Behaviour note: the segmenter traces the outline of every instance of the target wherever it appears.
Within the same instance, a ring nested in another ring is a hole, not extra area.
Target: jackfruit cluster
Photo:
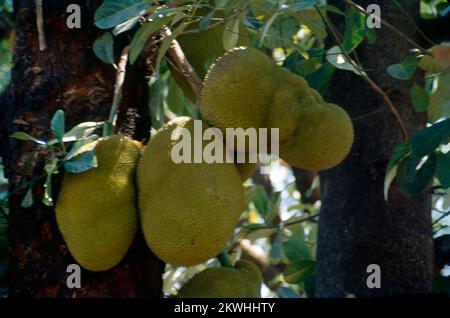
[[[239,174],[234,164],[214,163],[191,163],[174,163],[172,152],[174,146],[180,142],[187,131],[193,136],[194,132],[194,120],[187,117],[179,117],[163,126],[151,139],[139,162],[137,170],[137,180],[140,217],[143,233],[149,247],[159,258],[168,263],[179,266],[189,266],[198,264],[216,256],[220,253],[232,236],[240,215],[244,206],[244,193]],[[191,154],[195,153],[192,148]]]
[[[177,295],[178,298],[261,298],[260,292],[262,281],[262,276],[258,268],[251,262],[243,260],[236,261],[235,268],[214,267],[207,269],[199,273],[182,286]]]
[[[228,128],[279,128],[280,155],[286,162],[296,167],[315,171],[327,169],[337,165],[347,156],[352,146],[354,137],[353,126],[350,118],[344,110],[338,106],[324,102],[319,93],[310,87],[304,79],[273,63],[270,58],[258,50],[251,48],[240,47],[230,51],[220,58],[216,62],[209,70],[204,81],[200,104],[202,118],[212,125],[224,131]]]
[[[58,226],[72,255],[81,266],[91,271],[105,271],[117,265],[125,255],[133,240],[138,227],[138,222],[135,202],[136,196],[134,181],[135,168],[139,155],[139,149],[130,138],[114,135],[86,145],[79,150],[79,154],[93,149],[98,161],[98,167],[80,174],[66,173],[56,205],[56,218]]]

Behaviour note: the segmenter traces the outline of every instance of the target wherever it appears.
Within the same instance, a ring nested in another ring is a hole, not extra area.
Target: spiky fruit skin
[[[223,43],[224,33],[229,32],[226,28],[225,23],[224,24],[195,33],[180,35],[177,39],[185,55],[201,80],[203,80],[210,64],[214,63],[216,59],[226,53]],[[190,100],[194,102],[196,101],[195,95],[183,74],[181,74],[171,67],[171,71],[177,84],[180,86]],[[238,46],[248,46],[251,42],[245,27],[241,24],[239,33]],[[206,9],[197,9],[195,15],[202,16],[207,16],[210,11]],[[198,23],[191,23],[186,30],[187,31],[201,28]],[[213,16],[216,18],[224,18],[224,13],[219,11]],[[215,23],[215,20],[210,23]]]
[[[220,129],[225,132],[227,128],[252,128],[267,127],[267,118],[270,113],[270,108],[273,102],[273,96],[278,84],[272,80],[276,70],[275,66],[266,55],[254,49],[237,48],[229,52],[219,59],[209,70],[206,76],[201,96],[200,109],[202,117],[211,125]]]
[[[262,276],[258,268],[251,262],[243,260],[238,260],[234,268],[215,267],[206,269],[196,275],[184,285],[178,292],[177,297],[182,298],[261,298],[260,292],[262,281]]]
[[[92,271],[105,271],[117,265],[125,255],[133,240],[137,230],[137,210],[135,204],[136,195],[134,184],[134,177],[139,151],[138,147],[128,138],[115,135],[100,140],[83,148],[80,152],[84,151],[93,147],[98,163],[98,167],[79,174],[66,173],[56,205],[56,218],[58,226],[71,253],[77,262],[86,269]]]
[[[201,263],[217,255],[231,238],[244,205],[244,198],[243,189],[240,178],[234,165],[223,163],[175,163],[170,156],[174,145],[180,142],[182,129],[186,129],[193,137],[194,121],[187,117],[180,117],[163,126],[150,141],[141,158],[138,166],[137,175],[139,198],[139,206],[142,229],[147,243],[150,248],[159,258],[167,263],[179,266],[189,266]],[[176,140],[171,138],[173,132]]]
[[[354,139],[354,132],[352,123],[350,117],[343,109],[336,105],[327,103],[315,104],[303,105],[301,108],[299,128],[294,136],[290,140],[280,144],[280,156],[287,162],[293,166],[304,169],[314,171],[324,170],[336,166],[347,156],[351,149]]]
[[[300,168],[317,171],[327,169],[338,164],[347,156],[353,142],[353,128],[350,118],[344,110],[335,105],[326,104],[318,92],[310,88],[305,79],[290,72],[286,69],[275,65],[267,56],[255,49],[249,48],[236,48],[223,56],[212,66],[207,74],[202,92],[200,109],[203,118],[212,125],[224,131],[228,128],[268,128],[268,133],[273,128],[279,128],[280,156],[291,165]]]

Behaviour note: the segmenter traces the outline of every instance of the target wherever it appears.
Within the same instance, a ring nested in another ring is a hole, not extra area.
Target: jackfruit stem
[[[226,267],[231,268],[233,267],[233,265],[228,255],[225,251],[222,251],[217,257],[222,267]]]
[[[116,78],[114,89],[114,95],[112,104],[108,120],[105,124],[103,131],[103,136],[106,137],[112,135],[115,131],[116,127],[114,127],[115,125],[116,118],[122,95],[122,88],[124,83],[126,71],[126,67],[128,60],[129,51],[130,47],[128,46],[123,49],[117,69]]]

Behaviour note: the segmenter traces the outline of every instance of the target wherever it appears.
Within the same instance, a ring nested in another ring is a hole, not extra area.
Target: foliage
[[[93,151],[77,152],[80,148],[90,142],[95,140],[99,137],[94,134],[95,130],[103,126],[104,123],[92,122],[87,122],[79,124],[66,132],[65,128],[64,111],[58,110],[51,120],[50,129],[53,135],[54,139],[46,140],[34,137],[24,132],[16,132],[9,137],[19,140],[32,142],[36,144],[38,149],[46,149],[51,155],[46,159],[46,163],[44,168],[46,181],[44,186],[45,188],[43,203],[49,206],[53,206],[52,187],[52,175],[59,173],[59,168],[62,167],[67,171],[73,173],[81,173],[90,169],[97,167],[97,161]],[[24,183],[28,190],[22,202],[22,207],[27,208],[33,205],[32,189],[34,182]],[[32,160],[37,152],[36,149],[29,158]],[[70,150],[65,146],[72,144]]]

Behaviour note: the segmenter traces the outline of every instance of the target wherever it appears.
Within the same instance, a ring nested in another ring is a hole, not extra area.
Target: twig
[[[414,41],[394,26],[379,17],[378,18],[381,23],[381,24],[385,26],[393,31],[401,37],[421,51],[421,53],[425,54],[426,55],[431,55],[431,53],[429,52]],[[371,16],[371,14],[369,13],[363,8],[357,4],[350,0],[341,0],[343,1],[349,5],[353,6],[356,10],[362,13],[367,16]]]
[[[414,27],[419,34],[430,44],[433,46],[436,44],[420,29],[414,20],[409,14],[400,4],[397,0],[393,0],[394,3],[399,9],[408,19]]]
[[[36,13],[36,21],[38,33],[39,45],[40,51],[44,51],[47,47],[45,35],[44,26],[43,15],[42,0],[35,0],[35,4],[36,8],[35,7]]]
[[[235,13],[225,18],[221,19],[221,20],[210,25],[203,29],[196,29],[185,31],[182,33],[180,34],[183,35],[192,34],[204,32],[204,31],[217,27],[226,23],[227,21],[232,20],[232,19],[237,17],[247,10],[246,5],[243,9],[239,10]]]
[[[196,104],[199,105],[200,100],[200,96],[202,89],[202,81],[192,66],[189,62],[177,40],[173,40],[173,41],[167,52],[171,61],[175,66],[181,73],[185,77],[196,96]],[[165,28],[163,31],[163,35],[166,37],[170,37],[172,34],[169,28]]]
[[[404,140],[408,139],[408,134],[406,128],[400,115],[387,93],[376,84],[349,55],[347,51],[346,51],[334,30],[334,27],[331,22],[327,20],[320,10],[316,4],[315,6],[316,10],[326,24],[328,28],[331,32],[341,51],[344,55],[346,59],[358,72],[375,92],[379,94],[383,99],[389,111],[392,115],[396,123],[400,130],[402,137]]]
[[[319,216],[319,212],[315,214],[301,219],[295,221],[284,223],[284,227],[287,227],[305,222],[310,221],[314,222],[316,220],[313,220]],[[263,226],[256,228],[251,228],[247,225],[241,225],[240,227],[244,228],[250,231],[255,231],[267,229],[277,229],[281,226],[279,225],[273,225]]]
[[[123,49],[118,66],[116,74],[116,78],[114,88],[114,95],[112,104],[108,120],[104,127],[104,136],[108,136],[117,130],[116,129],[115,124],[117,113],[120,103],[122,95],[122,90],[125,78],[126,72],[126,66],[128,61],[129,51],[129,45]]]

